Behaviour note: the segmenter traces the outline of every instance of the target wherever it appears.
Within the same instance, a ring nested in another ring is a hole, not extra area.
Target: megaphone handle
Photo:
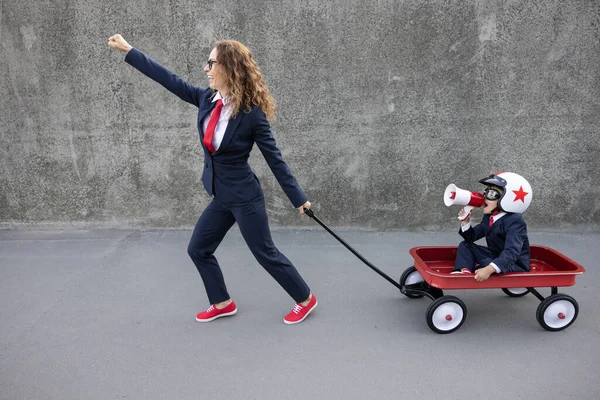
[[[464,214],[461,216],[456,217],[461,221],[465,219],[467,217],[474,207],[472,206],[466,206],[462,209],[464,210]]]

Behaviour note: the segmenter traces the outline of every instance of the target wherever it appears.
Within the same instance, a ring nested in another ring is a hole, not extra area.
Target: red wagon
[[[404,270],[398,283],[368,261],[314,215],[313,210],[305,209],[306,214],[312,218],[369,267],[399,289],[408,298],[420,298],[427,296],[433,300],[426,312],[427,325],[435,332],[442,334],[450,333],[460,328],[467,316],[467,307],[458,297],[444,294],[443,290],[470,289],[501,289],[510,297],[520,297],[532,292],[541,302],[536,311],[537,322],[547,331],[560,331],[570,326],[578,316],[579,307],[577,301],[569,295],[558,292],[558,287],[571,286],[575,284],[575,277],[585,271],[583,267],[557,251],[543,246],[530,246],[530,272],[509,273],[491,276],[487,281],[477,282],[471,274],[449,274],[454,268],[457,246],[440,246],[418,247],[410,249],[410,253],[414,260],[414,266]],[[548,287],[552,291],[548,297],[541,296],[537,288]]]
[[[582,274],[585,270],[582,266],[555,250],[542,246],[530,246],[531,256],[530,272],[521,272],[492,275],[487,281],[477,282],[472,274],[450,274],[454,266],[457,250],[456,246],[438,246],[436,247],[416,247],[409,250],[415,265],[405,270],[400,279],[400,291],[410,298],[419,298],[426,296],[433,300],[426,311],[426,319],[429,327],[436,333],[449,333],[458,329],[466,319],[467,311],[466,306],[458,297],[444,294],[442,290],[469,289],[501,289],[510,297],[520,297],[530,293],[536,296],[541,302],[537,309],[536,316],[538,322],[545,329],[551,331],[560,331],[570,326],[577,318],[579,307],[577,301],[572,297],[563,293],[558,293],[558,287],[574,286],[576,275]],[[537,289],[543,287],[551,288],[551,294],[547,297],[542,296]]]

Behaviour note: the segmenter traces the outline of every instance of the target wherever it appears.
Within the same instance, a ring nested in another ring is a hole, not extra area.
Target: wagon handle
[[[364,263],[373,270],[396,287],[399,289],[403,289],[401,285],[371,263],[353,248],[334,232],[324,223],[316,216],[312,210],[308,208],[303,208],[306,215],[313,219],[342,244]]]

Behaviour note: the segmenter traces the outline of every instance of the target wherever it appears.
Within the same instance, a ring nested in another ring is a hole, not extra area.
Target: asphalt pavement
[[[431,299],[409,299],[365,265],[321,228],[298,230],[274,230],[275,244],[297,267],[318,298],[319,306],[302,324],[288,326],[281,321],[294,302],[256,262],[236,229],[231,231],[215,254],[222,266],[230,294],[238,306],[238,315],[203,324],[195,321],[194,315],[208,306],[202,282],[186,251],[191,230],[122,230],[60,231],[0,230],[0,400],[43,399],[280,399],[600,399],[600,317],[599,286],[600,234],[530,233],[531,243],[555,248],[587,269],[574,286],[558,289],[574,297],[580,306],[578,319],[566,331],[545,332],[534,317],[540,301],[532,295],[514,299],[495,289],[446,291],[464,301],[469,312],[465,323],[454,333],[442,335],[431,332],[424,317]],[[396,280],[413,261],[408,250],[415,246],[459,244],[460,238],[457,233],[342,231],[337,232],[373,263]]]

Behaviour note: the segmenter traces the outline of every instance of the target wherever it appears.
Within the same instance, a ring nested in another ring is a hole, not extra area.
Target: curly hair
[[[216,43],[217,55],[217,61],[223,68],[227,77],[227,84],[229,91],[228,95],[232,108],[231,118],[236,116],[240,109],[247,113],[251,110],[252,106],[260,107],[265,114],[268,120],[273,120],[275,116],[276,105],[264,81],[260,70],[252,56],[250,50],[241,43],[234,40],[221,40]]]

